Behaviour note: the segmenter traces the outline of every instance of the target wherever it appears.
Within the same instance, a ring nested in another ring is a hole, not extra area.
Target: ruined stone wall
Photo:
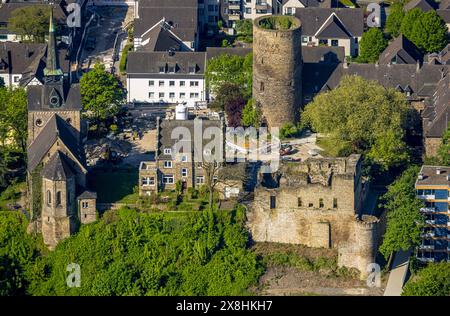
[[[427,157],[433,157],[437,155],[437,152],[442,142],[442,138],[426,138],[424,139],[425,155]]]
[[[302,102],[301,80],[302,76],[301,33],[301,21],[294,17],[291,17],[297,26],[288,30],[276,30],[264,29],[259,26],[260,21],[266,17],[262,17],[254,21],[253,34],[253,97],[256,101],[256,105],[261,107],[263,115],[266,119],[269,127],[281,127],[287,123],[297,123],[299,118],[299,112]]]

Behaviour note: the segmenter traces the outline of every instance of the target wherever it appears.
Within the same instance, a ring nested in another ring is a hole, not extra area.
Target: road
[[[411,249],[407,251],[400,251],[395,254],[394,260],[385,291],[383,296],[400,296],[408,275],[409,265],[409,261],[411,253]]]

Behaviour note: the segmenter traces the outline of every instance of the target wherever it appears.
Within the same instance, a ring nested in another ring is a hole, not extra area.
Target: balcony
[[[229,13],[228,18],[228,20],[233,21],[241,20],[240,19],[240,13]]]
[[[422,233],[421,236],[423,238],[428,238],[426,237],[430,238],[435,237],[435,233],[433,232],[429,232],[425,233]]]
[[[240,10],[240,5],[239,3],[235,4],[229,3],[229,10]]]
[[[433,245],[419,245],[419,247],[417,248],[424,250],[434,250],[435,248],[435,246]]]
[[[266,2],[257,2],[255,8],[257,10],[268,10],[269,8],[268,3]]]
[[[436,208],[434,207],[423,207],[425,208],[421,208],[420,211],[423,213],[432,213],[436,211]]]
[[[425,220],[425,223],[429,225],[433,225],[437,222],[436,221],[432,219],[427,219],[429,220]]]
[[[417,259],[423,262],[433,262],[436,260],[433,258],[427,258],[421,257],[417,257]]]

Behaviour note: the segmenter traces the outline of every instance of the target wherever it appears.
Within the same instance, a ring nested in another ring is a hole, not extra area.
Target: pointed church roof
[[[79,146],[78,141],[74,133],[77,131],[72,131],[73,128],[59,116],[55,113],[50,119],[36,138],[28,148],[28,171],[31,172],[36,168],[50,149],[59,138],[67,148],[78,161],[80,165],[84,166],[84,155],[83,148]]]
[[[47,57],[46,66],[44,70],[44,76],[62,76],[63,73],[58,64],[58,57],[56,43],[55,32],[55,28],[53,16],[53,9],[51,9],[50,14],[49,31],[49,35],[47,47]]]
[[[65,155],[58,150],[50,159],[45,165],[42,171],[42,176],[47,179],[55,181],[62,181],[67,179],[73,177],[75,173],[74,173],[72,169],[68,163]]]
[[[391,64],[395,57],[395,63],[400,64],[415,64],[423,61],[423,55],[414,43],[410,41],[402,34],[391,42],[388,46],[379,57],[379,64]]]

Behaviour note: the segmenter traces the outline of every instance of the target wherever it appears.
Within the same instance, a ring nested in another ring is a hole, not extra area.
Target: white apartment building
[[[127,75],[128,103],[155,103],[170,104],[185,103],[188,107],[192,107],[206,100],[206,95],[204,74],[206,54],[199,52],[142,52],[132,52],[128,54]]]
[[[281,8],[281,4],[279,0],[243,0],[243,19],[255,19],[261,16],[266,15],[277,14]]]

